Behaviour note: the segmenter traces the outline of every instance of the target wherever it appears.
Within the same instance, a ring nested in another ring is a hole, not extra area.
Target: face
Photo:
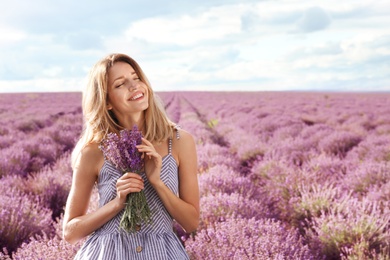
[[[141,81],[132,66],[124,62],[117,62],[108,70],[108,92],[107,109],[112,110],[120,122],[122,118],[125,118],[132,114],[141,112],[148,108],[148,89],[145,83]]]

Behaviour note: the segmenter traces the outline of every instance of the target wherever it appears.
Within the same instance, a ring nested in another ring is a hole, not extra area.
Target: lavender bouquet
[[[137,150],[136,145],[142,144],[142,134],[135,125],[132,130],[121,130],[119,136],[115,133],[109,133],[105,139],[104,138],[99,147],[102,151],[106,160],[108,160],[118,169],[123,173],[132,172],[139,174],[143,171],[144,165],[144,161],[141,153]],[[127,195],[126,205],[120,223],[120,227],[127,231],[133,232],[137,230],[137,226],[141,224],[142,221],[149,222],[151,219],[151,214],[150,209],[147,203],[144,191],[142,190],[136,193],[131,193]]]

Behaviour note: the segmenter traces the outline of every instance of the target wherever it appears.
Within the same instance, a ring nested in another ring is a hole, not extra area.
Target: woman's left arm
[[[139,146],[139,152],[145,152],[146,158],[145,170],[148,178],[151,184],[155,189],[167,210],[174,219],[184,228],[186,232],[191,233],[197,229],[199,222],[199,191],[197,175],[197,159],[195,141],[191,134],[180,129],[180,139],[174,141],[174,150],[178,160],[179,168],[179,197],[176,196],[164,183],[160,178],[161,166],[161,155],[158,154],[151,143],[144,139],[144,145]]]

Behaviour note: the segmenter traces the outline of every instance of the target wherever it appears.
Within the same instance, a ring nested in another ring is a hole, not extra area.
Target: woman
[[[199,195],[197,177],[197,162],[194,138],[187,132],[178,128],[169,120],[154,94],[146,77],[135,60],[124,54],[112,54],[98,62],[91,71],[87,87],[83,93],[83,110],[85,123],[83,133],[72,154],[73,180],[65,211],[63,226],[64,239],[72,244],[89,235],[89,237],[77,254],[75,259],[189,259],[184,247],[173,231],[172,224],[173,219],[181,225],[186,232],[193,232],[197,228],[199,220]],[[145,172],[141,175],[130,172],[123,174],[105,159],[99,145],[108,133],[131,128],[136,124],[143,134],[142,144],[136,147],[144,154]],[[118,227],[128,194],[144,190],[152,215],[152,222],[144,224],[134,233],[123,231]],[[99,191],[99,209],[91,213],[87,213],[91,193],[96,183]]]

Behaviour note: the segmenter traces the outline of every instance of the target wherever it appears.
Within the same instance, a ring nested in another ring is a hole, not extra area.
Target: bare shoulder
[[[195,144],[195,140],[192,134],[185,130],[180,128],[181,129],[177,129],[179,135],[179,139],[175,138],[173,138],[174,142],[176,142],[178,146],[182,148],[188,146],[194,146]]]
[[[104,157],[102,152],[99,148],[99,145],[96,143],[91,143],[86,146],[81,150],[79,158],[77,161],[76,165],[76,169],[82,169],[84,173],[85,172],[93,173],[94,175],[98,173],[104,162]]]
[[[86,157],[91,159],[96,158],[102,157],[102,152],[99,147],[99,144],[95,143],[90,143],[81,150],[82,155],[84,155]]]
[[[195,139],[192,134],[187,131],[183,129],[178,129],[179,139],[175,138],[173,138],[173,150],[177,150],[174,152],[176,152],[179,164],[180,164],[180,161],[186,160],[190,158],[191,157],[196,156],[196,150]]]

